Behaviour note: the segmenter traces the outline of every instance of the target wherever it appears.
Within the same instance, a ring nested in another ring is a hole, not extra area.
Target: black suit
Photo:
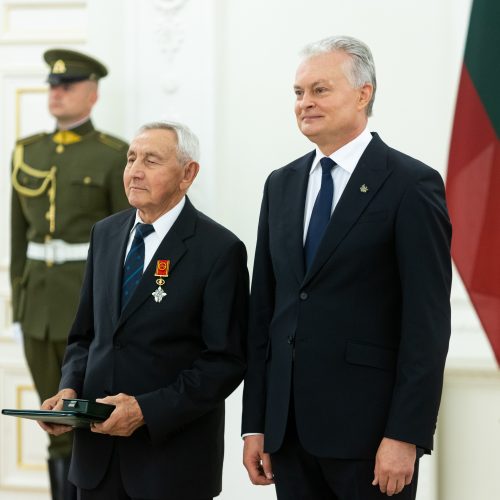
[[[68,342],[60,388],[74,388],[79,397],[90,399],[121,393],[136,396],[146,423],[130,437],[116,438],[84,431],[76,431],[70,477],[79,488],[94,489],[103,478],[115,445],[118,455],[125,489],[131,497],[189,499],[217,496],[221,489],[224,422],[224,399],[240,384],[245,368],[244,345],[248,282],[245,246],[232,233],[199,212],[187,200],[182,212],[160,245],[130,301],[120,314],[120,292],[125,251],[136,210],[128,210],[100,221],[94,227],[79,308]],[[170,274],[164,286],[167,296],[158,304],[151,295],[157,287],[154,276],[157,259],[170,259]]]
[[[373,459],[383,436],[415,444],[427,450],[431,450],[441,393],[443,372],[450,334],[450,290],[451,276],[450,245],[451,229],[445,203],[443,182],[438,173],[418,161],[390,148],[375,134],[353,172],[337,206],[309,271],[305,272],[303,251],[304,207],[309,172],[315,155],[311,153],[272,173],[266,182],[259,225],[251,295],[248,364],[244,394],[243,432],[265,432],[265,451],[273,453],[280,449],[285,434],[292,389],[297,433],[303,448],[314,456],[344,459]]]

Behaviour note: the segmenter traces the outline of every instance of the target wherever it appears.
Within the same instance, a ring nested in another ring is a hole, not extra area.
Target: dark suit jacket
[[[245,246],[233,234],[198,211],[186,200],[185,207],[159,247],[129,303],[120,315],[120,293],[125,250],[136,210],[127,210],[98,222],[94,227],[79,308],[69,339],[63,367],[60,388],[74,388],[79,397],[92,399],[122,392],[137,398],[146,423],[131,436],[114,438],[84,430],[76,430],[70,478],[77,486],[87,489],[96,487],[104,475],[114,446],[118,449],[124,486],[130,496],[144,498],[163,498],[167,492],[175,499],[214,497],[221,491],[224,420],[224,400],[242,381],[245,368],[244,349],[247,312],[248,281]],[[164,286],[167,296],[158,304],[151,295],[158,286],[154,275],[157,259],[170,259],[170,274]]]
[[[443,181],[438,173],[420,162],[389,147],[375,134],[358,163],[335,210],[310,270],[305,273],[303,251],[303,225],[305,196],[309,172],[314,156],[313,152],[272,173],[266,182],[260,218],[251,294],[248,363],[244,394],[243,432],[265,432],[265,451],[274,452],[280,448],[284,436],[292,386],[298,434],[304,448],[316,456],[342,458],[373,458],[383,436],[413,443],[427,450],[431,450],[442,387],[442,379],[450,332],[450,295],[451,273],[450,248],[451,228],[446,208]]]

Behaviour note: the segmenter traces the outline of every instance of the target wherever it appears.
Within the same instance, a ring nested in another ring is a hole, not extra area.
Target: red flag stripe
[[[462,70],[450,151],[447,181],[447,190],[448,204],[453,227],[452,255],[480,319],[492,345],[497,360],[500,364],[500,178],[500,145],[492,124],[465,65]]]

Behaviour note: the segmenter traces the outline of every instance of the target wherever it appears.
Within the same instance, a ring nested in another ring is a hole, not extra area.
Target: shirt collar
[[[73,131],[82,125],[87,124],[87,122],[90,122],[90,115],[82,119],[75,122],[64,128],[60,128],[57,124],[55,129],[60,130],[69,130]]]
[[[152,223],[156,235],[162,240],[166,235],[173,225],[177,219],[183,208],[185,204],[186,198],[184,195],[181,200],[175,206]],[[130,233],[131,235],[138,223],[144,223],[140,217],[138,209],[137,209],[133,227]]]
[[[337,165],[351,174],[352,174],[359,160],[372,138],[373,137],[366,126],[362,133],[357,136],[357,137],[340,148],[330,155],[330,157]],[[310,171],[310,175],[319,167],[321,159],[326,156],[316,146],[316,155]]]

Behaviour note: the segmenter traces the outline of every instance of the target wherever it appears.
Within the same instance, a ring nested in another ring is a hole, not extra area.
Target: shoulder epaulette
[[[42,133],[38,133],[27,137],[18,139],[16,142],[16,144],[25,146],[26,145],[33,143],[44,137],[48,135],[47,133],[43,132]]]
[[[116,150],[120,151],[124,149],[128,148],[128,144],[120,139],[117,138],[103,133],[99,133],[98,136],[98,140],[102,143]]]

